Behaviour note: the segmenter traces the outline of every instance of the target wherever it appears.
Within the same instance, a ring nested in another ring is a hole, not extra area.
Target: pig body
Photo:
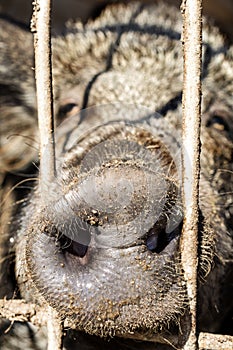
[[[56,152],[57,174],[53,184],[44,184],[48,194],[41,194],[39,187],[35,186],[27,205],[22,208],[15,246],[16,254],[16,279],[22,297],[29,301],[53,306],[72,329],[79,332],[79,348],[110,347],[119,342],[122,348],[169,348],[169,343],[179,348],[185,341],[189,319],[187,292],[181,264],[179,243],[182,224],[181,181],[181,117],[182,71],[181,19],[178,11],[164,4],[150,5],[134,3],[126,5],[108,6],[99,18],[83,27],[80,23],[69,24],[66,36],[53,38],[53,69],[56,121],[59,125],[56,135]],[[218,30],[204,23],[203,44],[203,95],[202,108],[199,248],[198,325],[200,331],[218,332],[232,308],[232,190],[233,79],[232,48],[228,48]],[[37,136],[35,115],[33,73],[29,69],[22,72],[25,79],[19,84],[15,75],[9,76],[7,86],[15,85],[10,102],[3,99],[3,112],[0,117],[10,130],[4,133],[6,144],[11,133],[10,121],[18,128],[21,119],[33,127],[33,136]],[[2,162],[5,175],[13,166],[20,169],[36,156],[34,150],[28,150],[23,164],[14,146]],[[71,340],[67,340],[67,347],[75,346]],[[15,95],[19,89],[20,97],[16,102]],[[30,44],[30,35],[24,34]],[[10,108],[12,116],[6,119]],[[6,64],[3,57],[2,70]],[[10,55],[3,49],[6,58]],[[0,78],[3,82],[5,72]]]

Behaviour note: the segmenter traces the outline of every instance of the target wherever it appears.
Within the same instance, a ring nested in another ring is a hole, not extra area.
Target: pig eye
[[[229,126],[226,120],[226,119],[225,115],[221,115],[220,113],[214,113],[207,122],[206,125],[207,127],[211,127],[218,131],[229,131]],[[225,114],[224,111],[223,114]]]
[[[75,102],[69,102],[60,106],[59,110],[58,111],[58,115],[60,119],[62,119],[68,116],[74,115],[78,113],[80,109],[77,103]]]

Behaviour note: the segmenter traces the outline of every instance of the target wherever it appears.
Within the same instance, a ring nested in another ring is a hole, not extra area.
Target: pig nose
[[[159,148],[155,153],[135,142],[115,139],[117,140],[108,140],[92,149],[87,160],[83,160],[80,169],[78,184],[69,191],[54,207],[61,237],[62,247],[71,253],[80,257],[84,257],[89,246],[97,248],[122,248],[144,244],[149,251],[158,253],[164,249],[174,235],[174,229],[170,227],[174,224],[171,217],[173,213],[172,208],[176,206],[179,200],[179,190],[175,181],[169,174],[170,167],[165,163],[164,156]]]

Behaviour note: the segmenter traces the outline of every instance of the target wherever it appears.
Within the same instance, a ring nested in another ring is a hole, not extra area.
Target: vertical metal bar
[[[183,148],[182,158],[183,164],[183,190],[184,222],[181,240],[181,252],[182,263],[187,284],[187,291],[189,299],[191,323],[191,330],[186,344],[183,349],[190,350],[197,349],[196,318],[197,296],[197,273],[198,261],[197,250],[198,228],[198,207],[199,185],[200,163],[200,123],[201,101],[201,48],[202,22],[201,18],[202,14],[202,0],[183,0],[181,7],[183,18],[183,43],[184,65],[183,96],[182,104],[183,112],[183,136],[182,134]]]
[[[50,307],[49,306],[48,310],[47,331],[48,329],[48,343],[47,350],[60,350],[63,348],[62,345],[63,331],[62,327],[62,323],[57,314],[55,310]]]
[[[49,187],[53,181],[55,176],[55,155],[54,132],[53,106],[52,83],[51,52],[51,0],[35,0],[33,3],[33,14],[31,24],[31,29],[34,34],[35,62],[36,87],[37,93],[38,122],[39,126],[40,148],[40,187],[42,198],[45,197]]]
[[[56,170],[55,165],[55,152],[54,129],[53,103],[52,84],[51,44],[51,0],[35,0],[33,3],[33,14],[31,24],[31,28],[34,33],[35,65],[37,99],[38,119],[40,143],[40,185],[41,199],[45,202],[48,195],[48,190],[55,179],[55,174]],[[48,306],[48,317],[47,321],[48,337],[48,350],[58,350],[62,349],[62,324],[55,310]]]

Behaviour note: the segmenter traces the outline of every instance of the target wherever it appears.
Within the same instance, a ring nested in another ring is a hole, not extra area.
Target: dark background
[[[120,1],[92,0],[53,0],[53,32],[58,33],[62,30],[65,22],[69,19],[75,19],[80,18],[84,23],[89,18],[98,14],[99,10],[107,3],[114,2],[118,2]],[[203,5],[204,13],[215,19],[216,22],[229,37],[233,42],[233,0],[203,0]],[[0,13],[11,17],[16,20],[29,24],[31,16],[32,10],[31,0],[0,0]],[[177,0],[166,0],[178,6],[180,5],[181,1]],[[142,0],[148,2],[152,0]],[[124,2],[129,2],[129,0]]]

